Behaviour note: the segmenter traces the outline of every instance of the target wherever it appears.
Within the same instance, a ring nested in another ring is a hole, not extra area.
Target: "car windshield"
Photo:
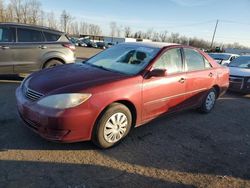
[[[102,52],[90,59],[85,62],[85,63],[104,69],[129,75],[134,75],[138,73],[146,67],[149,63],[156,55],[160,50],[160,48],[156,48],[140,46],[138,45],[121,44],[113,47]]]
[[[229,65],[229,67],[233,67],[244,68],[250,69],[250,56],[241,56],[241,57],[234,59]]]
[[[231,56],[227,54],[215,54],[211,53],[209,54],[213,59],[218,60],[229,60],[229,59]]]

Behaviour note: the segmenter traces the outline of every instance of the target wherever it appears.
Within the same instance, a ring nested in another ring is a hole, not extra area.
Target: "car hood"
[[[241,68],[235,67],[229,67],[230,71],[230,75],[239,76],[246,77],[250,77],[250,69]]]
[[[216,62],[220,64],[223,63],[228,63],[229,61],[228,60],[216,59],[215,60]]]
[[[100,69],[100,68],[93,67],[89,65],[83,64],[67,64],[69,65],[64,65],[49,69],[46,69],[36,73],[32,74],[27,80],[27,87],[32,90],[40,93],[45,95],[49,93],[64,89],[65,88],[70,88],[72,92],[79,92],[86,88],[87,88],[114,81],[119,80],[128,76],[118,73]],[[73,87],[77,85],[81,87]]]

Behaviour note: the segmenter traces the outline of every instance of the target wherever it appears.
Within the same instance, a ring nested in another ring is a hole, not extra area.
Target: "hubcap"
[[[127,129],[128,121],[127,116],[123,113],[115,113],[109,118],[104,127],[104,138],[107,142],[112,143],[114,143],[120,140],[124,135]]]
[[[210,92],[207,97],[206,102],[206,106],[207,110],[211,110],[213,107],[215,103],[216,97],[215,93],[214,92]]]
[[[52,65],[48,66],[48,68],[52,68],[57,66],[57,64],[50,64]]]

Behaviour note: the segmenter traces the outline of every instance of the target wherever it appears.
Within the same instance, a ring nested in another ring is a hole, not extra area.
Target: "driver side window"
[[[153,67],[153,69],[166,69],[168,73],[168,74],[172,74],[182,72],[183,70],[182,61],[181,50],[177,48],[173,49],[171,49],[165,52],[155,63]]]

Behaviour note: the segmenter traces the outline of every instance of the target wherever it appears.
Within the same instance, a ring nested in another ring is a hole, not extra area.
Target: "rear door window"
[[[46,40],[47,41],[52,42],[59,41],[57,40],[61,37],[59,36],[61,35],[47,32],[44,32],[44,33]]]
[[[192,71],[203,70],[205,69],[205,65],[204,59],[202,55],[198,52],[196,50],[190,49],[185,48],[184,50],[186,63],[187,67],[187,71]],[[206,65],[206,66],[210,66],[208,65]]]
[[[44,42],[45,40],[43,36],[41,31],[29,29],[23,28],[18,28],[17,30],[18,42]]]
[[[15,31],[14,33],[15,29],[14,28],[0,27],[0,42],[2,43],[15,42]]]

